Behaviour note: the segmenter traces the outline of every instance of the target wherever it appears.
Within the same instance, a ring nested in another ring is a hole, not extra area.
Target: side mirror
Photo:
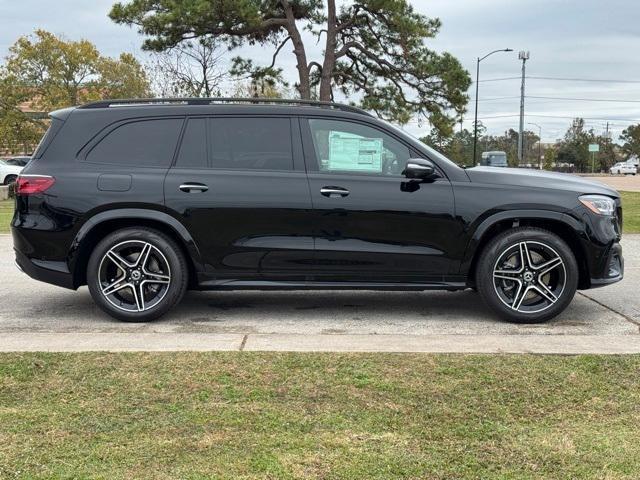
[[[412,179],[429,179],[433,178],[437,176],[434,164],[429,160],[416,158],[414,159],[409,159],[403,172],[401,173],[406,177]]]

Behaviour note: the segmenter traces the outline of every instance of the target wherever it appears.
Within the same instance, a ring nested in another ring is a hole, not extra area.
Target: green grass
[[[640,192],[621,192],[623,211],[623,233],[640,233]]]
[[[313,478],[332,479],[437,479],[640,478],[640,356],[548,356],[518,355],[488,356],[383,354],[288,354],[236,352],[232,353],[0,354],[0,478],[273,479]]]
[[[10,225],[14,210],[14,202],[13,198],[8,200],[0,201],[0,233],[8,233]]]

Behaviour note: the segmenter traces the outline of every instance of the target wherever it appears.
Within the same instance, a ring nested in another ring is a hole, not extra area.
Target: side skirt
[[[452,291],[463,290],[469,287],[465,281],[428,283],[418,283],[414,282],[408,283],[362,282],[299,282],[277,281],[256,281],[234,280],[210,280],[201,283],[196,289],[199,290],[369,290],[402,291],[447,290]]]

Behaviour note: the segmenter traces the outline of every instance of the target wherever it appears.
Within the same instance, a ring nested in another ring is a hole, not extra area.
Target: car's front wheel
[[[160,317],[182,299],[187,287],[188,274],[186,262],[182,251],[171,238],[156,230],[145,228],[126,228],[111,233],[95,246],[89,260],[87,270],[87,283],[93,299],[98,306],[113,317],[128,322],[145,322]]]
[[[561,313],[569,304],[573,298],[578,284],[578,268],[576,260],[569,246],[559,237],[553,233],[542,229],[527,227],[520,227],[508,231],[491,240],[484,249],[478,262],[476,270],[476,282],[478,290],[485,303],[503,318],[509,321],[520,323],[538,323],[546,321]]]

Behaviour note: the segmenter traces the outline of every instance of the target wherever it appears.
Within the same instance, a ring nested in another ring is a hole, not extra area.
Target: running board
[[[402,291],[413,290],[417,291],[430,290],[447,290],[454,291],[469,288],[466,282],[438,282],[422,283],[412,282],[408,283],[392,282],[301,282],[279,281],[258,281],[236,280],[209,280],[200,283],[197,288],[203,290],[216,290],[220,289],[229,290],[371,290]]]

